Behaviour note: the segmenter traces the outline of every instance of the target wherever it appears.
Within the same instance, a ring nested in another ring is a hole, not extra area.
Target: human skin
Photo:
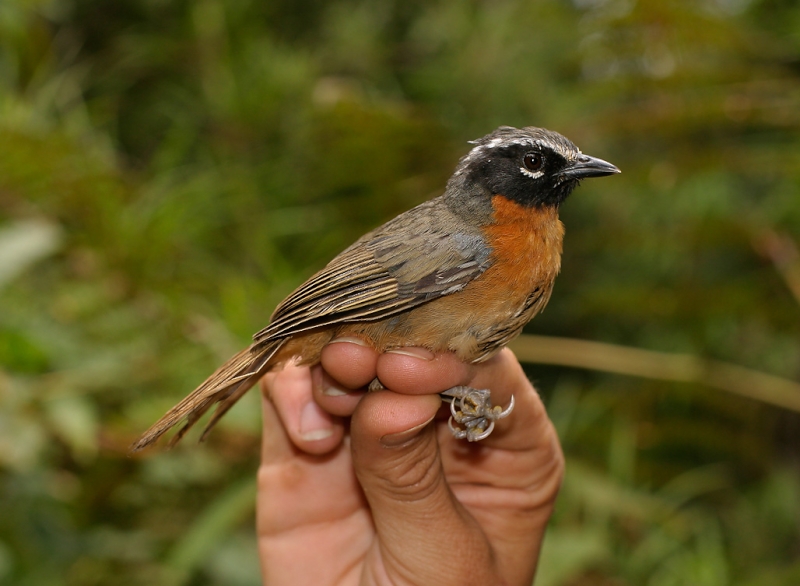
[[[311,368],[291,365],[263,377],[264,432],[262,462],[259,471],[257,527],[263,579],[265,585],[449,585],[484,584],[531,585],[544,533],[563,477],[564,461],[558,438],[540,399],[511,351],[506,349],[481,364],[464,364],[450,354],[434,355],[422,348],[404,348],[381,354],[357,340],[348,338],[330,343],[322,353],[321,364]],[[493,434],[475,444],[455,439],[447,428],[447,408],[436,393],[460,385],[491,389],[494,404],[506,406],[514,394],[516,405],[512,415],[498,422]],[[365,393],[364,388],[377,376],[387,390]]]

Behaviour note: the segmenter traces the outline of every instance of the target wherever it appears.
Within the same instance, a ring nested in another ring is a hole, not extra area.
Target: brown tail
[[[201,437],[201,441],[216,423],[245,392],[250,389],[269,368],[271,359],[286,340],[278,340],[267,345],[256,348],[252,346],[237,353],[213,373],[210,377],[148,429],[130,448],[130,452],[136,452],[157,441],[163,434],[176,425],[185,417],[187,422],[170,440],[170,447],[176,444],[206,411],[215,404],[219,404]]]

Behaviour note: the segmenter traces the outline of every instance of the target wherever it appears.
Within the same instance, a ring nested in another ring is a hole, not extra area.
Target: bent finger
[[[323,454],[332,450],[341,443],[344,432],[344,426],[341,420],[320,408],[313,399],[313,387],[311,369],[307,367],[299,367],[291,363],[279,371],[267,374],[262,380],[261,385],[264,395],[274,407],[280,426],[266,411],[264,423],[264,442],[275,442],[275,450],[264,450],[265,457],[270,453],[280,454],[286,451],[282,444],[287,440],[297,449],[310,454]]]

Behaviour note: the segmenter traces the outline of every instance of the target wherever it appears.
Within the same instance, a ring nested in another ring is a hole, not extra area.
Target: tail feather
[[[205,440],[209,433],[216,424],[227,412],[251,387],[260,377],[256,376],[254,380],[248,384],[239,385],[232,393],[225,398],[219,401],[213,415],[205,427],[200,437],[201,442]]]
[[[200,437],[200,441],[204,441],[209,433],[216,424],[227,412],[261,377],[270,365],[270,361],[277,351],[283,345],[283,340],[267,352],[260,353],[260,358],[256,359],[250,370],[250,374],[246,373],[234,378],[241,381],[237,384],[229,388],[224,397],[217,398],[217,407],[212,417],[204,429]],[[170,445],[174,445],[171,441]]]
[[[203,433],[203,439],[225,412],[255,384],[271,365],[270,361],[286,340],[279,340],[269,344],[249,347],[236,354],[213,373],[210,377],[148,429],[130,448],[130,452],[136,452],[154,443],[165,433],[185,418],[186,422],[170,441],[170,447],[178,442],[193,425],[215,404],[219,403],[217,410]]]

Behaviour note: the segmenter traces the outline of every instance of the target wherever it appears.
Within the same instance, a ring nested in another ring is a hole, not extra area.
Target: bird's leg
[[[488,389],[476,389],[464,386],[459,386],[440,393],[441,398],[450,403],[451,416],[448,425],[455,439],[466,439],[471,442],[483,440],[492,433],[496,421],[509,415],[514,407],[514,399],[513,394],[509,405],[505,409],[491,405],[490,393]]]
[[[368,386],[367,391],[372,392],[381,390],[385,390],[386,388],[377,377],[372,380]]]
[[[492,433],[496,421],[507,416],[512,412],[515,404],[513,394],[508,406],[504,409],[498,406],[492,406],[489,389],[480,390],[465,386],[457,386],[439,394],[442,399],[450,404],[451,415],[448,425],[455,439],[466,439],[471,442],[483,440]],[[368,386],[369,392],[386,389],[376,377]]]

